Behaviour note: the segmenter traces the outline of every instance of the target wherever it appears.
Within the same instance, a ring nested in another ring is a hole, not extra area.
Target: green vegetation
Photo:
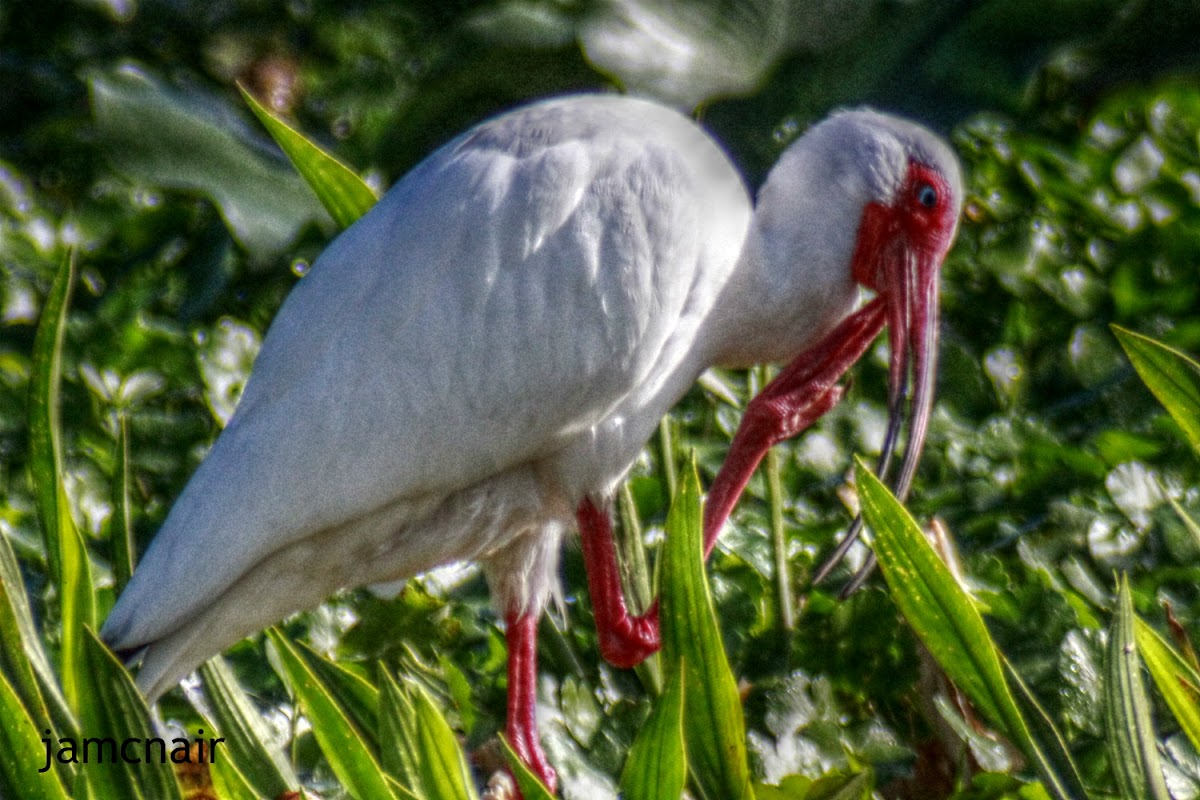
[[[568,3],[419,4],[77,3],[0,8],[0,412],[0,797],[184,797],[167,767],[44,763],[42,736],[150,736],[148,713],[124,671],[91,633],[234,403],[274,309],[331,237],[409,166],[470,123],[523,98],[616,83],[703,105],[703,117],[756,182],[783,146],[835,104],[873,102],[945,125],[967,168],[969,197],[959,239],[943,274],[943,342],[938,404],[908,514],[853,456],[874,457],[884,420],[886,361],[869,354],[847,399],[800,440],[782,447],[752,482],[707,570],[699,564],[698,493],[719,468],[743,404],[770,371],[716,372],[683,401],[635,469],[619,503],[632,596],[644,602],[654,572],[663,594],[664,653],[639,671],[614,671],[599,661],[578,551],[567,547],[564,604],[541,626],[543,733],[567,797],[674,798],[685,783],[694,798],[1179,798],[1200,796],[1200,670],[1190,642],[1200,625],[1200,367],[1184,353],[1200,353],[1200,80],[1190,6],[1115,2],[860,5],[761,3],[658,14],[700,57],[682,76],[613,53],[640,35],[618,12]],[[360,589],[238,645],[160,705],[168,722],[228,739],[210,779],[220,798],[273,798],[298,787],[323,797],[469,798],[506,757],[496,738],[504,713],[504,646],[481,577],[470,569],[410,582],[395,598]],[[845,601],[809,578],[861,502],[884,575]],[[306,133],[279,156],[266,136],[290,137],[267,109]],[[937,518],[953,543],[931,546],[918,525]],[[265,101],[251,113],[234,80]]]

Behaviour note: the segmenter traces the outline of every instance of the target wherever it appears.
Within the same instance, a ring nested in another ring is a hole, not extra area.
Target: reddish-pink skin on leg
[[[610,664],[622,668],[629,668],[637,665],[660,648],[657,600],[642,616],[634,616],[629,613],[622,590],[609,514],[599,509],[590,499],[584,498],[577,511],[586,570],[601,654]]]
[[[880,296],[847,318],[817,344],[799,356],[749,404],[726,459],[709,492],[705,510],[705,556],[710,553],[727,518],[764,454],[775,444],[800,433],[836,405],[844,391],[836,382],[858,360],[881,330],[886,320],[886,301]],[[602,656],[616,667],[632,667],[660,648],[657,601],[642,617],[630,616],[622,593],[609,516],[586,497],[577,510],[587,575]]]
[[[757,466],[772,445],[799,434],[835,406],[845,390],[836,383],[861,356],[880,332],[886,320],[886,300],[881,295],[847,318],[813,347],[803,352],[748,404],[727,456],[708,493],[704,512],[705,556],[710,554],[728,517]]]
[[[506,736],[511,746],[521,759],[554,794],[556,788],[556,773],[549,763],[541,747],[536,719],[537,668],[536,645],[538,614],[510,612],[506,618],[506,639],[508,650],[508,682]],[[518,788],[517,797],[522,797]]]

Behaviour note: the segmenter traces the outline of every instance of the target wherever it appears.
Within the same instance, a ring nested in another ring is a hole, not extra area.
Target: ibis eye
[[[916,195],[918,202],[926,208],[933,208],[937,205],[938,199],[938,194],[936,189],[929,184],[923,184],[918,187]]]

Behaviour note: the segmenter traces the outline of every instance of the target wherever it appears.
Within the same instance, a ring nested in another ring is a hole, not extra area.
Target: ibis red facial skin
[[[143,654],[137,684],[152,702],[208,657],[341,589],[405,578],[452,561],[480,560],[506,632],[510,656],[507,737],[523,761],[550,786],[556,776],[540,745],[536,722],[536,625],[556,576],[560,539],[572,526],[580,529],[602,655],[622,666],[635,664],[658,647],[657,607],[635,618],[621,596],[610,518],[611,497],[662,418],[707,367],[773,362],[789,365],[748,407],[726,462],[712,484],[704,524],[709,551],[757,462],[771,445],[806,428],[842,397],[838,381],[886,323],[890,328],[889,424],[880,469],[888,473],[912,382],[909,440],[893,485],[900,495],[911,485],[932,401],[937,334],[937,272],[954,235],[962,191],[957,159],[939,138],[912,123],[867,110],[836,113],[786,148],[753,201],[737,169],[713,138],[688,117],[651,102],[606,94],[544,100],[486,121],[442,147],[399,181],[375,207],[331,244],[287,298],[266,336],[237,410],[175,504],[104,625],[101,636],[117,651]],[[857,311],[861,286],[876,294]]]

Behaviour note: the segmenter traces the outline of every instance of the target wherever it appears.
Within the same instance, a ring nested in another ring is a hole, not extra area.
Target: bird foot
[[[597,628],[599,649],[606,661],[619,668],[633,668],[661,648],[658,601],[656,599],[652,606],[642,616],[633,616],[628,614],[602,625],[597,614]]]

